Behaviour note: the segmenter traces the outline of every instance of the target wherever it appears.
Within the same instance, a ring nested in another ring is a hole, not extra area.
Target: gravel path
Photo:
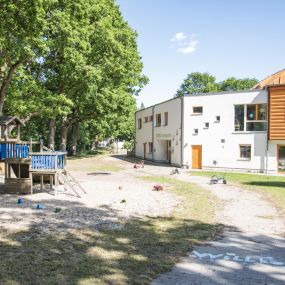
[[[151,284],[155,285],[198,284],[204,285],[227,284],[245,284],[249,285],[264,284],[285,284],[285,240],[284,236],[285,230],[284,222],[278,216],[276,209],[259,194],[238,188],[237,186],[219,184],[210,186],[207,178],[190,176],[184,173],[176,176],[176,178],[185,181],[193,182],[215,194],[220,199],[224,202],[224,207],[217,214],[217,221],[226,225],[226,230],[218,240],[210,242],[202,246],[198,246],[191,252],[187,258],[183,258],[180,263],[175,266],[172,271],[162,275]]]

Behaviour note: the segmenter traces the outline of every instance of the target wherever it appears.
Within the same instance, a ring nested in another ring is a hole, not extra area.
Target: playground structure
[[[59,184],[63,184],[65,191],[70,191],[78,197],[80,197],[81,192],[86,193],[80,185],[65,169],[67,152],[53,151],[43,146],[42,141],[20,141],[20,128],[25,125],[19,118],[11,116],[0,116],[0,160],[5,166],[3,189],[5,193],[10,193],[33,194],[34,184],[35,181],[40,181],[40,187],[42,191],[44,187],[44,182],[48,181],[50,185],[50,189],[55,189],[55,194],[57,194],[59,189]]]

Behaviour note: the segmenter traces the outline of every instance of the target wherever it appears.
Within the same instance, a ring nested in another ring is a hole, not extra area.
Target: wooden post
[[[31,196],[33,193],[33,173],[30,172],[31,186]]]
[[[50,189],[54,188],[53,187],[53,175],[50,175]]]
[[[43,150],[43,140],[41,138],[40,143],[40,151],[42,154]]]
[[[30,152],[34,151],[32,149],[32,138],[30,138],[30,147],[29,152]]]
[[[59,181],[59,175],[56,171],[55,176],[55,195],[58,195]]]
[[[19,142],[20,138],[20,124],[18,124],[17,127],[17,139]]]
[[[40,175],[41,187],[41,191],[43,191],[43,183],[44,185],[43,181],[44,183],[43,178],[43,174]]]

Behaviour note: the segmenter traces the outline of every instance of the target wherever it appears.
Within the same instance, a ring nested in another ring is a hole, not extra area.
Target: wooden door
[[[285,172],[285,145],[277,145],[277,163],[278,173],[280,173],[284,174]]]
[[[146,155],[147,147],[147,143],[145,143],[143,144],[144,150],[144,160],[146,160]]]
[[[201,169],[202,167],[202,145],[192,145],[192,169]]]

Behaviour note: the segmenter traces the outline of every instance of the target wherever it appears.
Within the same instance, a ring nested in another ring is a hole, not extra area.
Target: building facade
[[[148,160],[167,163],[181,167],[187,167],[195,169],[230,169],[240,171],[265,172],[285,172],[285,85],[273,85],[261,90],[253,90],[236,92],[211,93],[187,95],[183,97],[175,98],[136,112],[135,116],[136,124],[136,134],[135,153],[137,157]]]

